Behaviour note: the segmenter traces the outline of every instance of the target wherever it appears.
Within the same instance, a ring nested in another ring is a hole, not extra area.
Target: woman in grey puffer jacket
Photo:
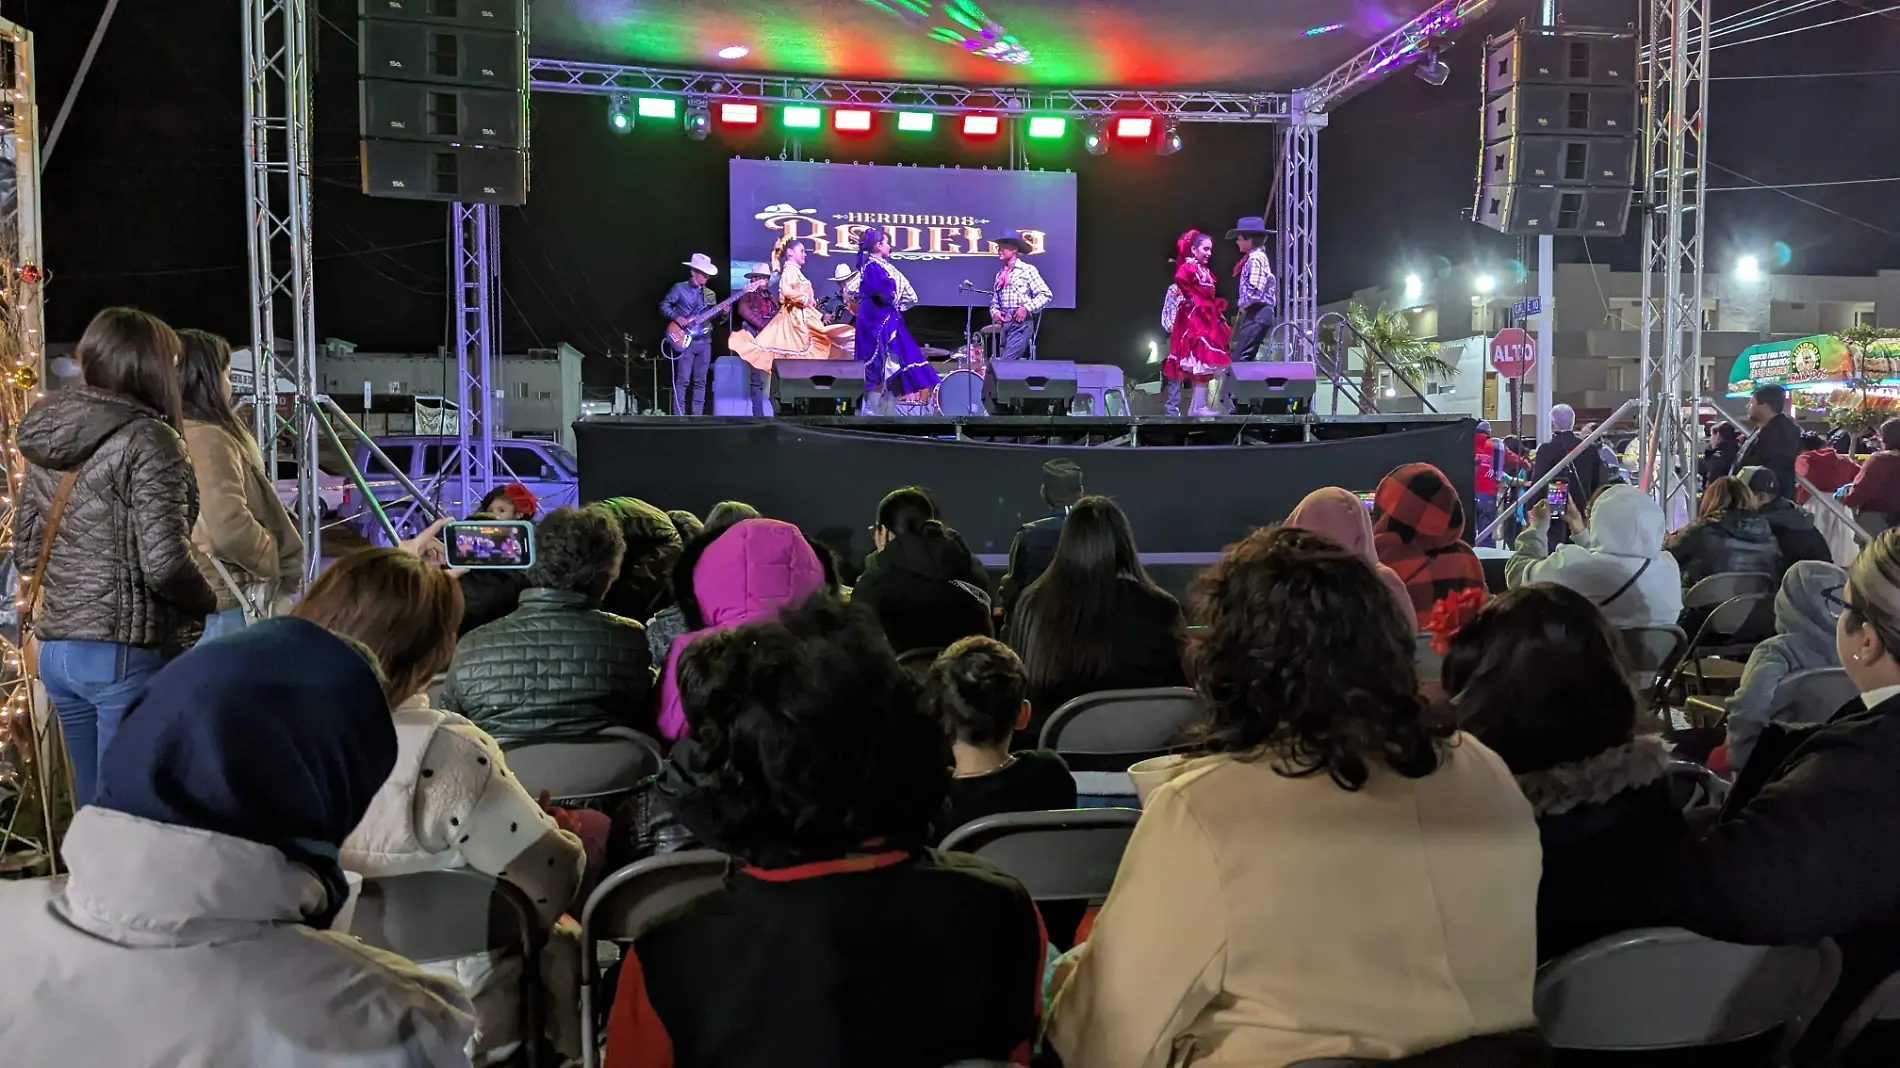
[[[216,597],[194,563],[189,535],[199,511],[193,470],[178,432],[180,402],[175,368],[181,341],[167,324],[141,311],[112,307],[95,316],[76,349],[84,384],[50,394],[28,411],[18,427],[18,447],[29,464],[15,520],[14,559],[22,572],[34,570],[62,486],[69,486],[43,574],[35,577],[34,631],[40,640],[39,672],[60,721],[73,764],[77,800],[82,806],[93,799],[98,762],[130,705],[152,675],[193,638],[203,619],[216,608]]]

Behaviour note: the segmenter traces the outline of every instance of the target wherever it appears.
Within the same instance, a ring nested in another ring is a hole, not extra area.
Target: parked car
[[[576,458],[560,443],[541,439],[509,438],[495,440],[493,470],[496,485],[519,481],[537,496],[542,512],[578,503],[578,466]],[[480,486],[471,486],[471,501],[461,501],[460,463],[446,463],[457,452],[456,438],[431,436],[390,436],[375,439],[376,443],[398,470],[409,478],[433,505],[450,514],[462,517],[476,510],[484,493]],[[406,535],[427,525],[422,512],[412,506],[410,494],[386,467],[360,443],[354,448],[352,457],[399,531]],[[378,538],[373,517],[362,517],[366,537]]]
[[[326,464],[319,464],[319,481],[318,486],[321,518],[327,523],[352,519],[363,510],[362,502],[357,499],[357,492],[350,479],[344,474],[333,473]],[[297,510],[298,486],[298,463],[294,460],[278,459],[275,479],[278,495],[286,508],[295,516]]]

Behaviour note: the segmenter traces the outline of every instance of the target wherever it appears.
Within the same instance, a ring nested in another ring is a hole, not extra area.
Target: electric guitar
[[[668,359],[677,359],[697,341],[707,336],[711,330],[710,321],[721,315],[742,296],[761,290],[767,285],[767,280],[760,279],[752,282],[720,303],[702,312],[691,320],[683,327],[677,323],[669,323],[661,343],[662,350]]]

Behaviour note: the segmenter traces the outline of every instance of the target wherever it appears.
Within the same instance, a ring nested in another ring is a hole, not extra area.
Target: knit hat
[[[538,507],[538,501],[534,494],[522,483],[510,483],[503,487],[504,493],[522,519],[533,519]]]

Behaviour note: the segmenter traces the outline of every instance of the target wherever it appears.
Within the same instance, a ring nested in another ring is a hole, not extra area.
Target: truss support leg
[[[454,308],[458,425],[456,486],[459,490],[459,507],[447,509],[457,515],[468,515],[494,486],[494,420],[498,414],[491,377],[497,354],[500,226],[497,205],[452,203],[450,213],[453,274],[449,281]]]
[[[1279,234],[1282,276],[1280,282],[1282,319],[1289,325],[1286,331],[1286,359],[1313,361],[1317,354],[1315,323],[1317,311],[1317,154],[1319,130],[1326,125],[1326,115],[1307,112],[1299,94],[1295,94],[1292,116],[1282,133]]]

